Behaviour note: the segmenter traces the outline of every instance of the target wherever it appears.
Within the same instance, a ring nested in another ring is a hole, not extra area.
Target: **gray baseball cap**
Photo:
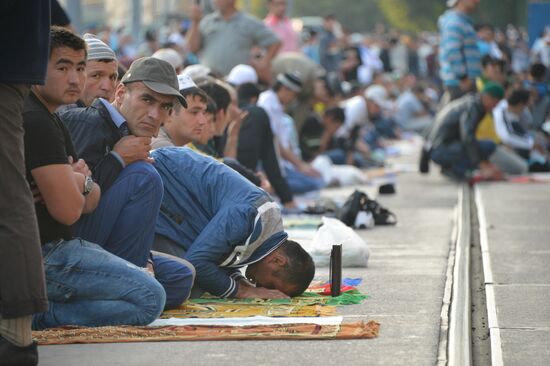
[[[120,81],[125,84],[139,81],[144,83],[150,89],[160,94],[175,96],[183,106],[187,108],[187,103],[184,97],[179,92],[178,80],[175,70],[168,62],[152,57],[144,57],[134,61],[126,73]]]

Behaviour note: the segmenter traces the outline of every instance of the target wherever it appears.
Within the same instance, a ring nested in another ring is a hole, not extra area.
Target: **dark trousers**
[[[256,171],[260,163],[277,195],[283,203],[291,202],[293,198],[292,192],[289,186],[288,182],[282,174],[275,148],[273,136],[269,122],[269,118],[265,112],[261,108],[253,107],[249,110],[249,114],[244,120],[239,133],[239,139],[237,155],[237,160],[243,165],[249,169]]]
[[[470,160],[466,150],[460,141],[458,141],[448,144],[443,144],[433,148],[431,155],[432,160],[443,168],[451,171],[456,175],[462,177],[467,173],[477,168]],[[495,150],[497,145],[494,142],[486,140],[478,140],[477,143],[481,160],[488,160]]]
[[[14,318],[48,310],[48,306],[45,291],[44,274],[38,229],[32,196],[27,182],[25,173],[23,137],[24,135],[22,113],[24,100],[29,91],[29,87],[24,85],[8,84],[0,83],[0,242],[0,313],[3,318]]]

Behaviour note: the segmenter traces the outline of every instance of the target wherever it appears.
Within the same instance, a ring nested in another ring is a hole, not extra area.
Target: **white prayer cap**
[[[197,86],[190,76],[186,74],[181,74],[177,76],[178,80],[179,88],[180,92],[187,89],[193,88],[197,88]]]
[[[227,82],[235,86],[239,86],[246,83],[251,83],[258,84],[258,76],[255,70],[252,66],[244,64],[240,64],[233,67],[226,79]]]
[[[170,48],[164,48],[157,50],[152,56],[152,57],[163,60],[169,63],[175,70],[183,66],[183,59],[181,55],[175,50]]]

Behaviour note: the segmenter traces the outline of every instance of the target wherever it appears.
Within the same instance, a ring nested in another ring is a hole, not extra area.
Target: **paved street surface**
[[[490,265],[485,265],[485,280],[487,289],[489,322],[491,329],[493,364],[503,361],[503,365],[550,365],[550,227],[549,223],[550,205],[550,184],[499,184],[479,185],[477,192],[481,214],[485,216],[486,228],[481,227],[482,235],[486,231],[487,243],[484,249],[490,259]]]
[[[362,277],[360,289],[371,297],[362,304],[340,307],[339,311],[347,321],[376,320],[382,324],[379,338],[367,340],[317,341],[219,341],[50,346],[40,347],[41,365],[243,365],[433,365],[438,363],[442,307],[449,264],[449,257],[459,186],[440,177],[433,165],[430,176],[421,176],[415,172],[399,174],[396,194],[377,197],[379,201],[397,214],[400,223],[395,227],[381,227],[359,232],[372,251],[367,269],[344,268],[344,277]],[[548,270],[550,261],[548,214],[550,202],[550,185],[526,185],[490,184],[480,189],[488,226],[488,242],[493,278],[488,286],[494,290],[498,323],[492,322],[493,334],[500,332],[504,365],[550,365],[550,305],[550,274]],[[346,197],[354,188],[326,190],[323,195],[330,197]],[[328,279],[328,269],[318,269],[317,279]],[[415,163],[415,157],[400,158],[401,163]],[[372,187],[361,187],[370,192]]]

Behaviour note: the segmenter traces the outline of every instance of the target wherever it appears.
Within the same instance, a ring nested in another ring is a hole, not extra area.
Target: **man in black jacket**
[[[275,150],[273,134],[270,125],[269,117],[263,108],[256,106],[256,102],[259,95],[259,90],[255,83],[244,83],[238,87],[239,103],[242,109],[248,112],[242,124],[239,134],[239,140],[237,152],[237,160],[243,165],[249,169],[254,170],[258,169],[258,163],[260,163],[277,195],[286,208],[294,208],[295,204],[293,199],[293,195],[284,176],[282,175],[277,155]]]
[[[504,89],[498,84],[490,82],[485,85],[480,95],[467,95],[448,104],[437,115],[429,139],[432,147],[431,152],[431,159],[442,167],[442,173],[456,179],[465,179],[474,169],[479,169],[483,179],[498,179],[502,178],[502,172],[488,160],[497,147],[494,142],[486,140],[477,140],[476,135],[477,127],[487,113],[491,113],[504,94]]]
[[[151,138],[158,135],[160,125],[168,116],[174,103],[180,103],[186,107],[187,103],[178,90],[177,76],[170,63],[150,57],[145,57],[135,61],[122,79],[115,92],[115,99],[112,104],[101,98],[96,99],[89,108],[74,108],[61,113],[60,117],[69,130],[79,157],[86,161],[103,194],[97,209],[91,214],[85,215],[75,224],[75,231],[77,236],[100,245],[108,251],[140,267],[147,267],[155,272],[155,276],[165,287],[167,294],[167,307],[176,306],[184,300],[178,297],[170,298],[171,288],[184,285],[176,279],[182,278],[181,267],[155,254],[149,257],[153,242],[155,226],[162,198],[163,188],[162,180],[152,164],[153,160],[148,156],[151,149]],[[175,282],[170,284],[169,277]]]

